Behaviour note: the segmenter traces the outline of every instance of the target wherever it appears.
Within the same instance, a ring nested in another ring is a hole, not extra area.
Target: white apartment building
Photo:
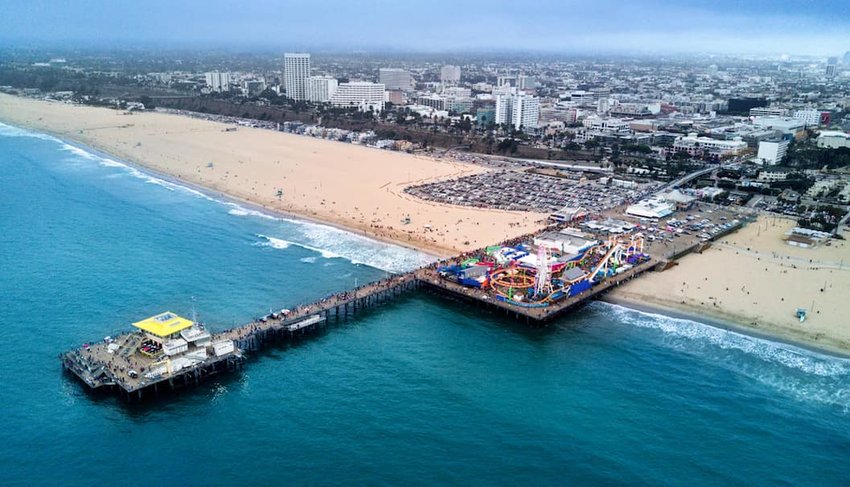
[[[395,68],[379,68],[379,83],[384,84],[387,90],[397,90],[408,91],[412,90],[414,83],[411,73],[403,69]]]
[[[513,126],[517,129],[533,129],[538,127],[540,111],[540,103],[537,97],[525,95],[517,95],[513,97],[513,104],[512,108],[513,116]]]
[[[363,82],[340,83],[335,92],[330,98],[330,103],[337,107],[356,107],[362,111],[369,111],[370,107],[375,112],[383,111],[385,99],[385,86],[379,83]]]
[[[440,75],[440,79],[441,83],[446,84],[455,84],[459,83],[461,76],[461,71],[459,66],[450,65],[446,65],[441,68]]]
[[[326,103],[332,98],[338,87],[338,82],[336,78],[325,76],[313,76],[306,79],[306,100],[316,103]]]
[[[206,85],[214,92],[221,92],[230,90],[231,76],[229,72],[208,72],[205,74],[206,80]]]
[[[496,95],[495,124],[509,124],[518,130],[523,129],[530,129],[537,128],[540,114],[540,107],[539,98],[524,94],[502,95]]]
[[[691,133],[686,136],[678,136],[674,142],[673,147],[675,152],[683,151],[693,156],[698,155],[707,154],[721,157],[738,155],[744,152],[748,146],[739,136],[732,140],[718,140],[706,137],[698,137],[697,133]]]
[[[311,73],[311,65],[310,54],[306,53],[284,53],[284,88],[286,91],[286,96],[294,100],[307,100],[307,79]]]
[[[798,110],[793,113],[793,118],[802,121],[808,127],[816,127],[820,125],[820,120],[821,114],[818,110],[810,109],[808,110]]]
[[[775,165],[781,162],[787,151],[789,145],[789,141],[760,141],[758,147],[757,160],[764,165]]]

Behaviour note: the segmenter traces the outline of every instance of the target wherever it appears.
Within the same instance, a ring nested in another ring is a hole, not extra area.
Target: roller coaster
[[[496,295],[497,299],[508,301],[517,305],[530,307],[547,306],[552,302],[579,294],[605,279],[632,265],[645,261],[648,257],[643,253],[644,241],[642,234],[634,234],[625,239],[612,236],[606,243],[592,246],[566,263],[553,263],[548,250],[542,246],[538,247],[537,264],[534,268],[512,261],[508,265],[491,270],[483,288],[489,287]]]

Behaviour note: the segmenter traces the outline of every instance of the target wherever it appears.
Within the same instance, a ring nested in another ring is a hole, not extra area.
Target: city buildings
[[[338,88],[338,82],[336,78],[325,76],[313,76],[306,79],[306,99],[311,102],[318,103],[324,103],[329,101]]]
[[[304,53],[284,53],[284,72],[283,85],[286,92],[286,96],[294,100],[307,100],[307,79],[311,74],[311,59],[310,54]]]
[[[528,130],[537,128],[540,114],[540,107],[539,98],[524,94],[519,94],[503,95],[501,94],[496,96],[495,115],[495,124],[507,124],[518,130]]]
[[[827,61],[827,67],[826,65],[825,75],[828,77],[834,77],[836,74],[838,59],[837,57],[829,57]]]
[[[831,148],[850,147],[850,134],[839,131],[821,131],[816,142],[818,147],[825,148]]]
[[[371,111],[379,112],[384,109],[385,97],[385,87],[382,83],[360,82],[351,82],[347,83],[341,83],[329,100],[331,104],[337,107],[355,107],[362,111]]]
[[[700,137],[695,133],[690,133],[686,136],[680,136],[675,139],[673,146],[674,152],[687,152],[690,156],[709,155],[719,157],[724,157],[737,155],[741,154],[748,149],[747,143],[737,137],[733,140],[718,140],[707,137]]]
[[[758,163],[765,165],[775,165],[780,163],[787,152],[789,141],[784,140],[782,141],[760,141],[758,147],[758,151],[756,159]]]
[[[441,68],[440,75],[440,79],[441,83],[446,84],[456,84],[460,82],[461,74],[461,70],[459,66],[451,65],[446,65]]]
[[[757,128],[775,130],[787,135],[789,135],[799,139],[803,136],[804,131],[806,127],[806,123],[800,119],[785,117],[755,117],[752,122],[753,126]]]
[[[395,68],[379,68],[379,83],[384,84],[387,90],[394,90],[409,91],[413,89],[414,83],[411,73],[403,69]]]
[[[207,87],[213,92],[221,92],[230,90],[231,76],[229,72],[207,72],[205,75]]]
[[[754,107],[749,110],[749,115],[752,117],[784,117],[788,115],[788,110],[784,108],[778,107]]]
[[[808,127],[816,127],[820,124],[821,120],[821,112],[817,110],[808,109],[806,110],[798,110],[793,113],[793,118],[802,121]]]

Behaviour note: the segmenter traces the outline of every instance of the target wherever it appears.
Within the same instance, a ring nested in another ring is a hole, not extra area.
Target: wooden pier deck
[[[188,363],[184,360],[179,369],[153,373],[153,370],[163,371],[162,362],[136,353],[143,337],[140,332],[127,333],[114,338],[63,353],[60,357],[64,369],[76,376],[91,389],[112,391],[129,400],[133,401],[199,383],[209,377],[221,373],[241,369],[245,360],[245,353],[259,350],[269,343],[290,340],[322,327],[329,322],[344,321],[362,311],[392,300],[396,297],[421,288],[467,301],[532,324],[542,324],[561,315],[617,285],[655,267],[658,262],[648,261],[607,279],[578,295],[541,307],[531,307],[499,300],[487,292],[462,286],[439,276],[436,264],[407,273],[390,277],[321,299],[316,302],[265,316],[244,325],[212,334],[211,343],[232,339],[234,350],[220,355],[191,347],[185,355],[189,357],[196,353],[195,358]]]
[[[436,270],[431,268],[425,268],[415,271],[415,275],[420,282],[420,287],[436,291],[440,294],[444,294],[480,305],[497,311],[532,324],[543,324],[562,315],[581,304],[596,297],[612,288],[645,272],[654,268],[658,262],[650,261],[638,265],[622,273],[608,278],[582,293],[550,304],[544,307],[533,307],[523,306],[495,299],[492,294],[482,290],[470,288],[440,277]]]
[[[150,377],[145,375],[157,365],[157,361],[136,353],[142,339],[140,332],[132,332],[60,354],[60,359],[65,370],[77,377],[92,390],[111,390],[130,400],[141,400],[145,397],[199,383],[206,378],[219,373],[241,369],[245,359],[244,352],[260,350],[267,342],[287,340],[319,328],[331,320],[337,321],[346,320],[361,311],[388,301],[420,286],[414,272],[381,280],[298,307],[286,313],[274,313],[241,326],[213,334],[210,343],[231,339],[235,346],[233,351],[222,355],[204,354],[189,366]],[[190,347],[186,355],[200,351]]]

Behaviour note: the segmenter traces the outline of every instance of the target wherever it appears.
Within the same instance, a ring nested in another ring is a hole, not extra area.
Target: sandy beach
[[[541,228],[547,215],[444,205],[425,201],[403,193],[405,186],[478,173],[487,170],[477,166],[260,129],[238,127],[236,131],[224,132],[228,125],[181,116],[149,112],[126,115],[122,111],[35,100],[0,94],[0,121],[52,134],[70,141],[75,141],[149,169],[271,210],[328,223],[359,233],[444,256],[487,245]],[[402,223],[409,216],[410,224]]]
[[[541,228],[544,214],[460,207],[424,201],[402,192],[407,185],[484,172],[482,167],[260,129],[244,128],[225,133],[226,124],[155,112],[127,115],[115,110],[33,100],[0,94],[0,121],[49,133],[100,150],[148,169],[231,198],[274,211],[331,224],[351,231],[444,256],[487,245]],[[850,287],[850,248],[845,240],[812,249],[790,247],[781,239],[794,221],[765,217],[720,240],[702,254],[688,255],[668,271],[650,273],[609,293],[611,302],[728,323],[754,332],[844,353],[850,350],[847,291]],[[809,318],[802,324],[795,316],[796,308],[807,308]]]
[[[732,324],[766,335],[776,336],[791,341],[808,343],[822,349],[846,353],[850,348],[850,322],[847,318],[850,283],[850,246],[847,241],[833,240],[831,245],[807,249],[787,245],[781,237],[796,224],[792,220],[764,216],[735,233],[722,238],[701,254],[691,254],[681,259],[678,265],[663,272],[650,273],[615,290],[610,295],[613,302],[677,311],[693,317],[705,317]],[[795,316],[796,308],[805,308],[809,315],[803,324]]]

